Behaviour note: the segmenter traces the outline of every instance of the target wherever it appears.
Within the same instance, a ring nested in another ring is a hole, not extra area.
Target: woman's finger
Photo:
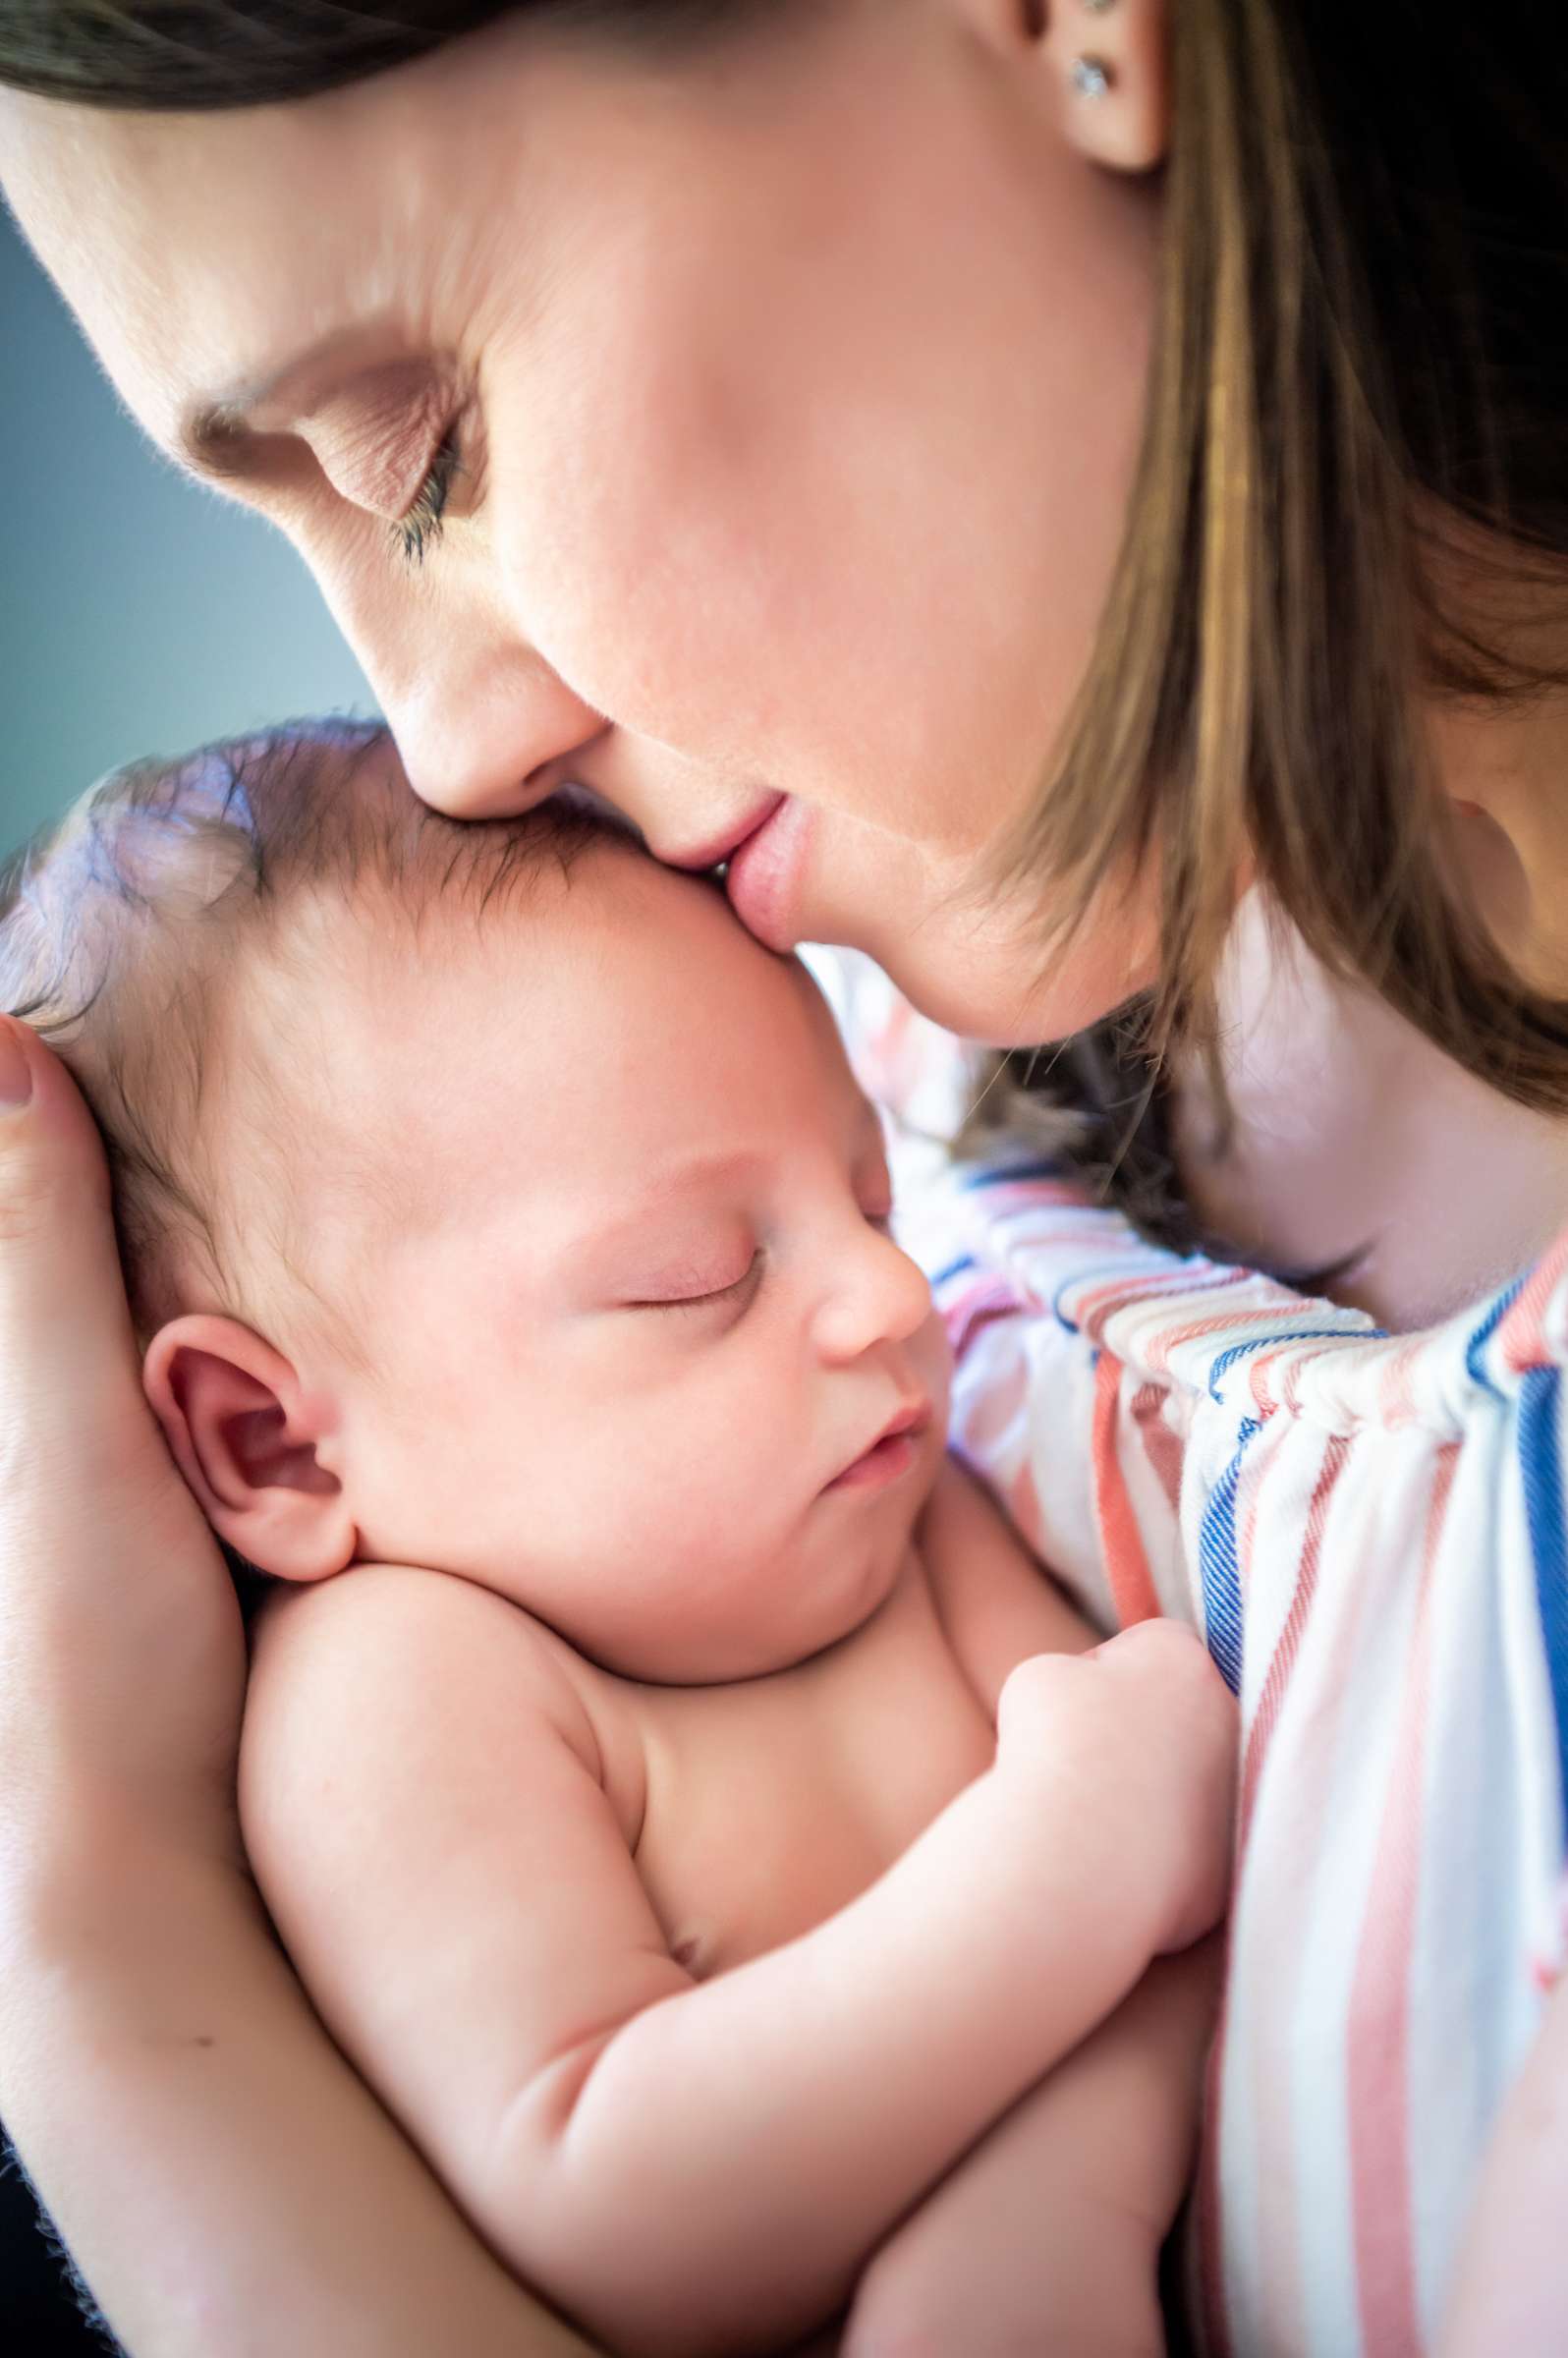
[[[0,1397],[0,1446],[6,1451],[6,1476],[28,1481],[31,1451],[73,1445],[80,1456],[84,1423],[110,1407],[123,1419],[130,1394],[140,1393],[139,1368],[110,1215],[108,1173],[92,1118],[68,1074],[26,1025],[0,1018],[0,1363],[8,1373]],[[24,1443],[22,1463],[9,1463],[16,1442]],[[137,1419],[133,1428],[145,1440],[145,1420]]]
[[[245,1653],[235,1599],[210,1536],[175,1470],[145,1402],[114,1237],[105,1160],[87,1108],[62,1066],[25,1027],[0,1018],[0,1817],[28,1853],[66,1816],[77,1824],[109,1806],[227,1844],[231,1840],[233,1764]]]

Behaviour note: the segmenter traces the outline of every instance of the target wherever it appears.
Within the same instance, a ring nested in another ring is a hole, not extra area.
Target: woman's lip
[[[770,820],[786,798],[782,793],[774,793],[757,805],[742,826],[731,828],[695,850],[660,855],[668,866],[696,872],[704,872],[718,866],[732,856]]]
[[[726,873],[726,889],[732,906],[750,931],[766,947],[781,954],[792,950],[801,936],[796,905],[810,838],[810,810],[792,798],[783,796],[765,819],[731,853]]]

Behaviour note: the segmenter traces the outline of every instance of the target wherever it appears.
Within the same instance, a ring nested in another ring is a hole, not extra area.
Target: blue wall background
[[[376,709],[369,691],[298,556],[266,525],[183,478],[143,438],[123,411],[60,300],[0,206],[0,853],[10,849],[107,769],[140,754],[178,752],[207,739],[294,714]]]

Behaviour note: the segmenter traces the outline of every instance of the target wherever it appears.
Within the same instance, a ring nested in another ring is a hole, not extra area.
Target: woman
[[[763,939],[831,938],[869,950],[927,1015],[993,1043],[1055,1039],[1147,993],[1191,1219],[1277,1267],[1337,1271],[1340,1293],[1406,1326],[1466,1304],[1543,1251],[1568,1210],[1568,854],[1552,793],[1568,744],[1568,505],[1562,46],[1545,14],[1441,32],[1416,6],[1300,11],[1282,1],[969,0],[555,0],[518,8],[9,5],[0,12],[6,191],[131,405],[166,451],[278,521],[304,551],[379,692],[420,793],[456,814],[509,811],[574,777],[619,802],[666,859],[731,863],[731,897]],[[497,2271],[324,2041],[265,1934],[235,1851],[230,1794],[242,1650],[205,1540],[141,1413],[88,1128],[56,1068],[8,1033],[0,1328],[30,1383],[6,1405],[2,2109],[114,2325],[135,2350],[572,2348]],[[1547,2346],[1515,2297],[1549,2295],[1550,2231],[1530,2247],[1530,2157],[1501,2149],[1453,2346]],[[1421,2346],[1437,2320],[1411,2297],[1382,2348]],[[1350,2347],[1293,2311],[1277,2346]],[[1461,1149],[1487,1174],[1473,1207],[1447,1182]],[[1222,2186],[1222,2241],[1248,2198]]]

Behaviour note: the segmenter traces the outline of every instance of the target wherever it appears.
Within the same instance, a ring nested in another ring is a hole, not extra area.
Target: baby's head
[[[947,1358],[923,1276],[887,1238],[888,1184],[879,1132],[809,975],[752,941],[711,884],[662,870],[608,819],[558,802],[517,820],[456,824],[416,803],[383,730],[338,725],[292,729],[112,778],[14,872],[0,909],[3,1003],[38,1024],[79,1076],[107,1139],[148,1392],[180,1465],[222,1539],[265,1572],[310,1582],[368,1559],[420,1563],[472,1578],[527,1605],[591,1657],[633,1675],[685,1682],[746,1676],[801,1658],[856,1628],[890,1586],[941,1451]]]

